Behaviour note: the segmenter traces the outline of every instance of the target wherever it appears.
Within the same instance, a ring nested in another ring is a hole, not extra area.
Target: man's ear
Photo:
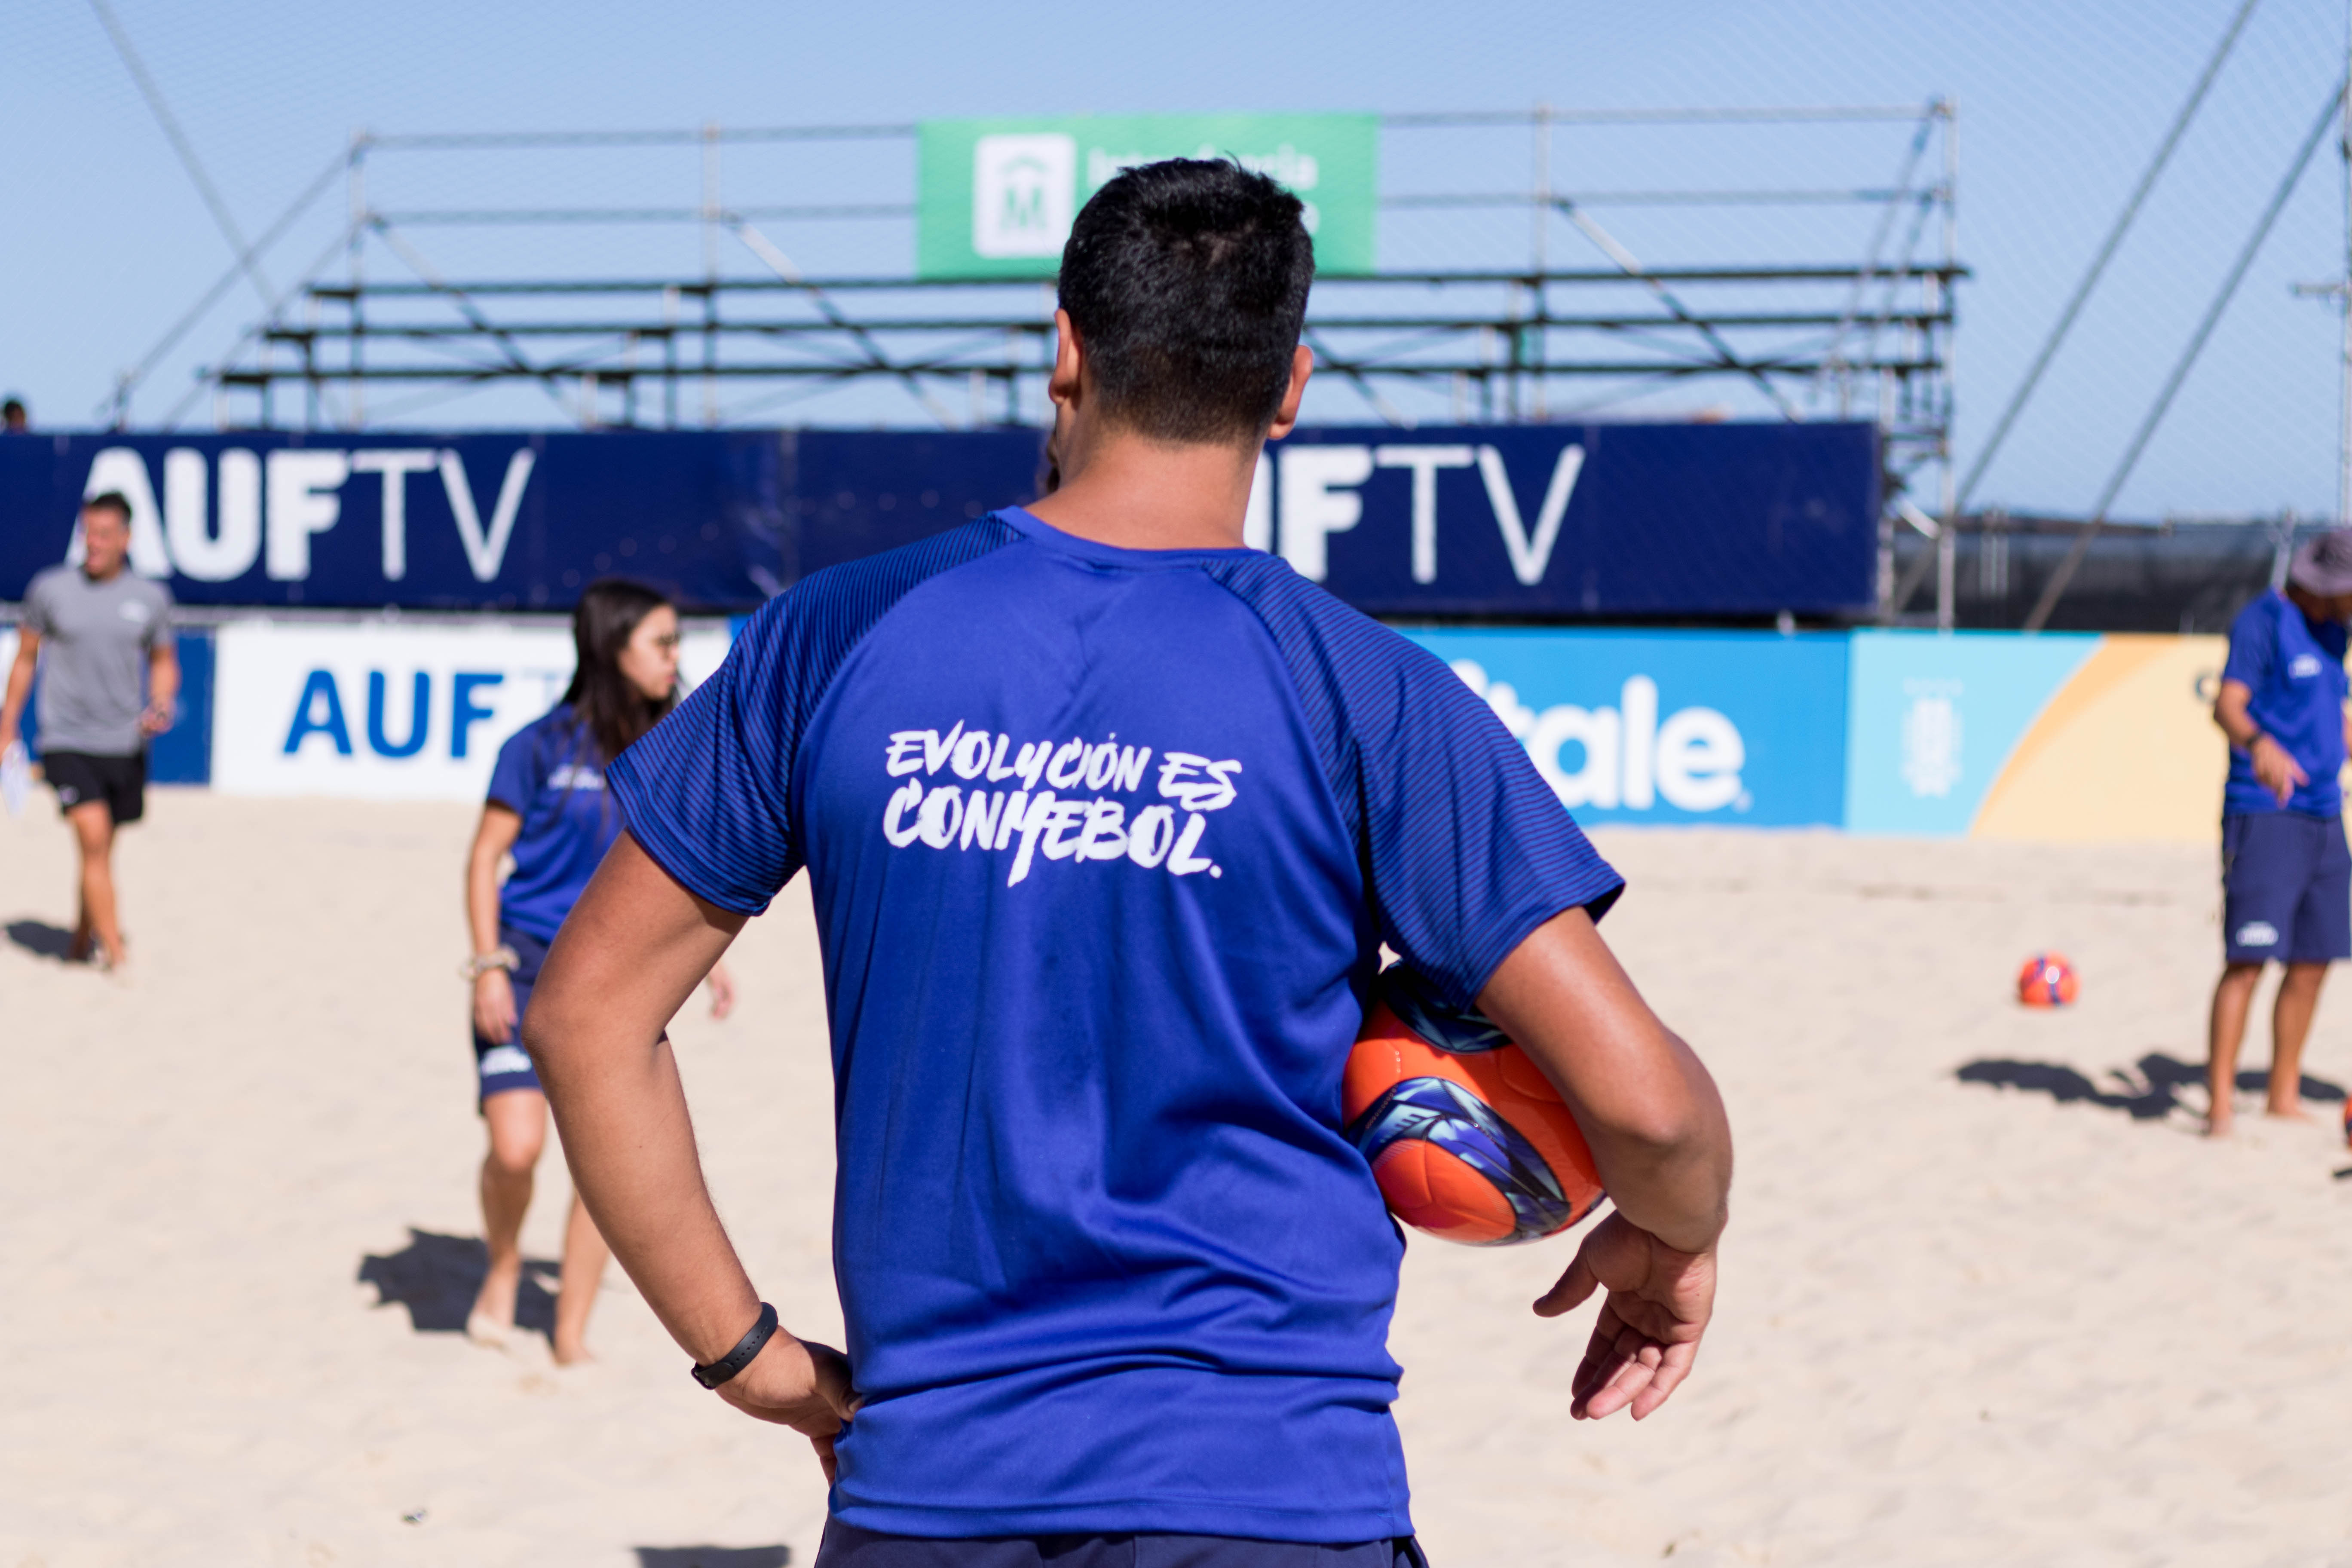
[[[1304,393],[1314,368],[1314,351],[1303,343],[1294,349],[1289,384],[1274,421],[1266,432],[1266,439],[1278,439],[1287,435],[1297,425]]]
[[[1085,360],[1084,345],[1066,310],[1057,309],[1055,317],[1057,336],[1054,363],[1047,387],[1049,396],[1055,405],[1074,405],[1079,397]]]

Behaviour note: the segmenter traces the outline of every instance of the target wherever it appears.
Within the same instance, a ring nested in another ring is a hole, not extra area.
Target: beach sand
[[[1414,1240],[1393,1335],[1418,1522],[1436,1564],[2352,1564],[2352,1183],[2332,1100],[2312,1128],[2245,1118],[2227,1145],[2194,1137],[2204,1005],[2217,963],[2213,854],[2200,849],[1854,840],[1827,834],[1601,833],[1633,887],[1604,929],[1662,1013],[1701,1049],[1726,1089],[1741,1152],[1718,1317],[1692,1382],[1651,1422],[1570,1423],[1568,1385],[1592,1310],[1548,1324],[1527,1311],[1573,1243],[1488,1252]],[[746,1568],[811,1561],[824,1512],[821,1478],[800,1438],[740,1418],[687,1380],[685,1361],[615,1269],[590,1331],[598,1364],[558,1371],[539,1335],[493,1353],[459,1336],[479,1234],[458,883],[473,813],[462,807],[237,800],[163,789],[119,858],[136,970],[127,985],[48,957],[69,917],[70,845],[46,802],[0,827],[0,1564],[535,1564]],[[739,1014],[716,1025],[696,1005],[675,1030],[714,1191],[755,1279],[796,1331],[839,1342],[827,1254],[831,1102],[818,966],[805,898],[792,891],[738,943]],[[2009,993],[2018,964],[2043,946],[2076,960],[2084,994],[2071,1012],[2029,1013]],[[2352,1002],[2340,977],[2316,1025],[2306,1075],[2352,1082]],[[551,1157],[525,1237],[530,1257],[555,1257],[568,1181]],[[2267,1061],[2266,994],[2247,1065]]]

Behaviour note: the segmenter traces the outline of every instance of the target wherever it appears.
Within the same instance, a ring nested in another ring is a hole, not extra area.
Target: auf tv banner
[[[413,433],[256,431],[208,436],[109,433],[0,438],[0,599],[16,599],[38,570],[80,558],[79,510],[86,496],[121,494],[131,510],[131,570],[165,583],[184,604],[550,610],[569,607],[585,583],[612,573],[644,579],[693,608],[736,608],[780,590],[787,577],[783,447],[774,432]]]
[[[1864,423],[1764,423],[1304,428],[1269,447],[1259,462],[1248,519],[1248,543],[1282,554],[1295,569],[1355,606],[1375,616],[1531,616],[1853,614],[1873,602],[1879,481],[1877,434]]]
[[[1362,273],[1373,269],[1378,121],[1371,114],[1206,115],[929,121],[919,127],[918,276],[929,279],[1053,277],[1076,214],[1095,191],[1128,166],[1172,158],[1229,158],[1273,178],[1301,198],[1322,273]]]

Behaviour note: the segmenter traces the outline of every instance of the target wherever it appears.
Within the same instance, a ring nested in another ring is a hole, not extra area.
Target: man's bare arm
[[[1613,1205],[1633,1223],[1684,1252],[1709,1251],[1725,1223],[1731,1159],[1728,1126],[1712,1080],[1695,1055],[1650,1010],[1583,910],[1563,912],[1529,935],[1496,969],[1478,999],[1481,1008],[1532,1057],[1567,1100],[1582,1128]]]
[[[625,831],[569,916],[547,956],[522,1030],[555,1117],[576,1185],[596,1224],[658,1318],[698,1363],[726,1355],[757,1319],[759,1299],[721,1225],[704,1183],[683,1089],[664,1029],[743,925],[744,918],[703,901],[677,883]],[[853,1407],[847,1367],[838,1352],[779,1331],[753,1362],[719,1392],[738,1408],[809,1435],[830,1479],[833,1436]]]
[[[20,626],[18,646],[5,682],[5,696],[0,696],[0,747],[19,738],[22,714],[28,700],[38,662],[39,635]]]
[[[176,650],[175,640],[167,630],[152,646],[150,654],[149,700],[139,721],[142,732],[152,735],[167,731],[176,721],[178,695],[184,677]]]
[[[2277,741],[2262,731],[2249,711],[2252,693],[2250,686],[2236,679],[2221,681],[2213,709],[2213,718],[2233,746],[2247,752],[2257,780],[2284,805],[2297,788],[2309,781],[2305,771]]]
[[[1687,1374],[1712,1310],[1716,1243],[1726,1223],[1732,1160],[1729,1127],[1713,1081],[1694,1053],[1653,1014],[1581,909],[1562,913],[1534,931],[1499,965],[1477,1000],[1482,1010],[1516,1040],[1559,1089],[1582,1130],[1616,1211],[1586,1237],[1564,1276],[1536,1306],[1547,1317],[1567,1311],[1603,1287],[1609,1293],[1574,1384],[1576,1416],[1596,1418],[1630,1405],[1637,1420],[1657,1408]]]

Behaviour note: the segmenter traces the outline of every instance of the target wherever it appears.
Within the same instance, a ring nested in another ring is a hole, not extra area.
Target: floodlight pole
[[[1940,412],[1941,448],[1939,506],[1941,523],[1936,541],[1937,581],[1937,630],[1948,635],[1956,626],[1956,578],[1958,528],[1956,482],[1951,447],[1952,410],[1948,406]],[[1957,226],[1958,133],[1956,100],[1948,97],[1943,100],[1944,126],[1945,200],[1942,223],[1946,266],[1953,265],[1957,253]],[[1953,360],[1956,350],[1956,334],[1947,334],[1944,368],[1939,378],[1948,399],[1957,381]]]

